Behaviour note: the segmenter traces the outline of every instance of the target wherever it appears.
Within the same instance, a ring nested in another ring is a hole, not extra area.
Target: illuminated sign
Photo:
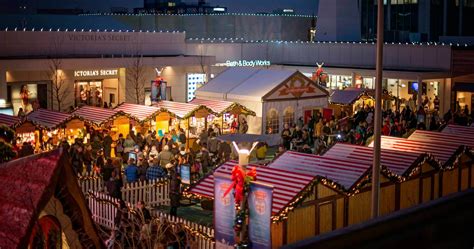
[[[218,63],[214,65],[218,66],[235,67],[251,67],[266,66],[270,66],[271,64],[271,62],[267,60],[240,60],[232,61],[228,60],[224,63]]]
[[[118,69],[101,69],[99,70],[82,70],[74,71],[74,77],[84,77],[103,76],[117,76],[118,74]]]

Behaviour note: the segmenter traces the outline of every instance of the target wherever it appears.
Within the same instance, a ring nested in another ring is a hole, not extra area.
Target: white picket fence
[[[104,183],[101,176],[94,172],[85,172],[81,175],[78,175],[78,181],[81,188],[84,194],[86,194],[90,191],[95,192],[101,192],[105,191],[104,187]]]
[[[188,246],[192,249],[215,249],[214,234],[214,229],[195,223],[188,221],[184,219],[155,210],[151,210],[151,214],[153,218],[165,219],[169,222],[176,224],[177,223],[181,224],[194,232],[192,238],[188,238]],[[114,228],[114,221],[118,207],[119,200],[103,193],[97,192],[91,192],[87,194],[89,206],[92,213],[93,220],[99,225],[111,230]],[[131,207],[130,203],[126,204]]]
[[[169,180],[166,178],[162,178],[149,181],[140,181],[132,183],[128,183],[121,189],[122,193],[122,199],[127,202],[132,203],[136,203],[139,201],[145,201],[146,205],[151,206],[170,205],[169,192]]]
[[[148,206],[170,205],[169,192],[169,180],[166,178],[157,179],[148,181],[140,181],[132,183],[128,183],[123,186],[121,190],[122,195],[122,199],[126,202],[135,204],[139,201],[144,201]],[[94,192],[106,192],[105,186],[101,176],[95,173],[86,173],[78,176],[79,184],[84,194],[86,194],[91,191]]]

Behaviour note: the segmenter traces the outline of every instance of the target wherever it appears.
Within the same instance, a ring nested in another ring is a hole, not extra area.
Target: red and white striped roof
[[[151,118],[160,112],[160,109],[156,107],[152,106],[148,106],[137,104],[127,103],[123,103],[114,108],[114,110],[118,111],[122,111],[125,113],[130,115],[135,118],[141,122]]]
[[[370,166],[373,162],[373,148],[368,147],[364,146],[341,143],[337,143],[330,148],[322,157],[336,158],[343,159],[349,161],[365,164]],[[390,171],[400,176],[406,173],[406,172],[420,156],[420,154],[413,153],[409,152],[384,149],[381,150],[381,161],[382,165],[387,167]]]
[[[31,122],[35,125],[39,126],[42,128],[51,129],[55,129],[62,125],[74,117],[73,115],[66,113],[44,109],[39,109],[29,113],[26,117],[26,120]]]
[[[99,126],[110,119],[114,118],[117,115],[121,114],[122,112],[118,110],[91,106],[82,106],[71,113],[74,114],[82,118],[86,121],[90,122],[98,126]]]
[[[167,101],[163,100],[153,104],[153,106],[165,109],[179,118],[183,118],[188,116],[192,116],[194,111],[199,110],[197,109],[201,106],[195,104],[178,102],[172,101]]]
[[[456,134],[448,134],[439,132],[429,131],[417,130],[408,137],[409,141],[410,140],[424,141],[428,143],[450,143],[455,144],[459,146],[464,145],[474,148],[474,134],[472,135],[464,134],[466,135]]]
[[[447,125],[442,131],[442,133],[445,133],[459,135],[465,136],[474,137],[474,123],[470,126],[451,125]]]
[[[211,100],[194,98],[193,100],[189,102],[189,103],[197,105],[201,105],[206,106],[211,109],[215,112],[221,114],[234,103],[232,102],[220,100]]]
[[[290,171],[299,174],[323,177],[341,185],[346,191],[350,191],[356,185],[358,181],[366,172],[371,167],[369,165],[352,160],[345,160],[337,158],[331,158],[308,154],[299,153],[297,152],[287,151],[268,165],[271,168]]]
[[[20,118],[16,116],[9,115],[0,113],[0,125],[5,125],[9,127],[11,127],[20,121]]]
[[[386,136],[382,136],[381,143],[381,149],[390,149],[394,150],[410,152],[419,154],[428,153],[432,155],[442,163],[446,163],[449,159],[456,151],[459,147],[459,145],[452,144],[448,143],[436,143],[423,141],[413,140],[402,138]],[[373,148],[373,142],[368,146]]]
[[[277,215],[297,197],[302,190],[303,190],[313,181],[314,177],[309,175],[283,170],[266,167],[261,167],[254,165],[248,165],[251,167],[256,167],[257,173],[257,181],[266,184],[274,186],[273,196],[272,211],[273,215]],[[193,194],[209,198],[214,198],[214,175],[211,174],[207,176],[190,188],[187,192]],[[236,161],[228,161],[216,169],[215,172],[231,176],[231,172],[233,168],[237,163]]]

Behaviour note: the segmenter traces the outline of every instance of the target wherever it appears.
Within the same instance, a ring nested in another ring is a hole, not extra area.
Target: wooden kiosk
[[[74,143],[74,138],[83,138],[85,134],[84,127],[84,121],[79,117],[75,115],[44,109],[38,109],[38,110],[31,112],[21,121],[14,126],[15,130],[20,137],[26,141],[35,142],[37,149],[41,142],[46,142],[49,138],[53,138],[53,144],[58,144],[63,139],[67,139],[70,144]]]
[[[127,114],[122,111],[117,110],[113,109],[109,109],[98,107],[88,106],[84,106],[79,108],[71,113],[83,119],[87,125],[96,130],[109,129],[114,140],[118,139],[119,134],[121,134],[125,137],[129,134],[130,128],[130,120],[134,118]]]
[[[130,125],[134,130],[143,134],[149,130],[154,130],[153,124],[162,110],[159,108],[152,106],[147,106],[138,104],[128,103],[124,102],[113,109],[116,111],[120,111],[126,114],[130,117],[129,122],[130,120]]]
[[[253,166],[257,167],[257,180],[265,182],[274,186],[274,198],[272,206],[272,247],[277,248],[284,245],[350,225],[359,223],[370,219],[371,176],[372,148],[352,145],[335,145],[324,156],[319,156],[294,152],[287,152],[265,167]],[[405,145],[400,148],[420,148],[417,150],[405,151],[391,148],[399,148],[398,146],[383,146],[391,142],[383,136],[381,183],[381,213],[386,214],[438,198],[474,186],[472,155],[466,146],[455,145],[455,142],[439,144],[422,141],[412,142],[415,146]],[[213,178],[212,174],[202,179],[186,191],[188,197],[213,199]],[[230,171],[235,162],[228,162],[215,169],[216,172],[230,175]],[[392,160],[394,156],[405,159],[397,161]]]
[[[239,104],[239,103],[220,100],[211,100],[195,98],[189,103],[208,107],[216,113],[217,113],[217,116],[210,115],[207,122],[213,124],[218,124],[221,128],[224,133],[230,133],[230,128],[231,130],[230,124],[234,118],[239,118],[241,114],[246,117],[249,116],[256,116],[256,113],[243,105]]]

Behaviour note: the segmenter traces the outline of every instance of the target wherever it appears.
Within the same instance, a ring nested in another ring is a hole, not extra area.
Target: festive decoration
[[[236,205],[240,205],[240,204],[243,199],[244,195],[244,191],[245,175],[246,174],[243,170],[239,165],[235,165],[233,169],[231,175],[232,175],[231,180],[232,178],[232,185],[228,188],[224,194],[224,197],[228,195],[231,190],[234,190],[234,197]]]

